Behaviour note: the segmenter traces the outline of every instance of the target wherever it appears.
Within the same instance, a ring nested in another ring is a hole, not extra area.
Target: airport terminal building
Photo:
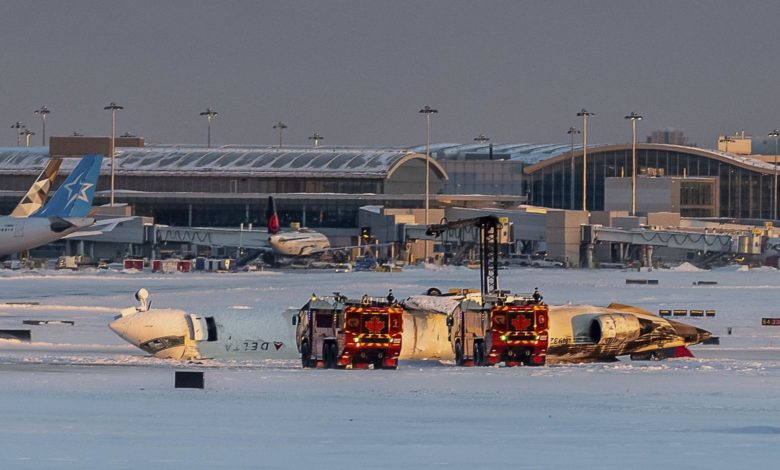
[[[355,227],[359,207],[366,205],[381,205],[400,208],[419,208],[425,182],[426,155],[404,150],[388,149],[227,147],[212,148],[173,146],[121,147],[116,148],[116,202],[131,205],[134,215],[153,217],[157,223],[178,226],[237,226],[241,224],[265,224],[267,196],[274,195],[283,226],[295,221],[308,227]],[[8,214],[50,157],[47,148],[8,148],[0,150],[0,207]],[[108,204],[110,196],[110,158],[104,160],[95,204]],[[447,174],[436,161],[430,160],[430,194],[440,194]],[[75,165],[75,159],[65,159],[60,173],[68,173]]]
[[[583,185],[583,147],[558,144],[504,144],[500,145],[478,144],[439,144],[432,147],[432,154],[447,172],[449,178],[444,183],[444,193],[478,192],[485,194],[514,194],[526,196],[528,204],[541,207],[582,210],[583,186],[587,188],[587,211],[616,210],[614,195],[607,197],[607,179],[612,178],[630,178],[632,173],[632,145],[588,145],[586,175]],[[679,184],[671,185],[680,192],[672,196],[679,201],[679,211],[683,217],[717,217],[735,219],[771,219],[773,215],[772,198],[777,171],[774,164],[758,159],[717,150],[666,144],[637,144],[637,174],[640,179],[638,183],[637,212],[646,212],[649,208],[643,207],[643,201],[650,201],[652,187],[659,186],[664,178],[678,178]]]
[[[135,215],[153,217],[156,223],[177,226],[235,227],[243,223],[264,224],[268,194],[276,197],[282,225],[294,222],[313,228],[357,228],[358,213],[361,206],[381,206],[398,209],[420,209],[425,207],[425,146],[406,149],[223,146],[218,148],[187,146],[143,146],[142,140],[138,139],[116,147],[116,202],[128,204]],[[429,163],[430,201],[431,208],[459,207],[512,208],[524,203],[548,208],[581,209],[583,185],[582,147],[559,144],[433,144]],[[771,163],[721,151],[666,144],[637,144],[637,167],[640,179],[637,203],[639,212],[643,212],[643,201],[649,200],[644,191],[665,178],[674,177],[676,183],[663,186],[674,189],[681,216],[752,219],[772,218],[772,198],[776,169]],[[613,196],[607,197],[610,178],[631,178],[631,145],[592,145],[587,149],[587,210],[596,211],[615,209]],[[9,214],[51,155],[48,148],[0,148],[0,210]],[[95,204],[109,203],[110,163],[108,157],[104,163]],[[60,173],[68,173],[75,164],[75,159],[65,159]]]

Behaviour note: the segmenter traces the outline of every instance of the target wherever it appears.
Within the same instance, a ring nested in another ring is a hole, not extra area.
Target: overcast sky
[[[40,144],[40,119],[32,112],[43,104],[52,110],[47,122],[48,135],[110,135],[110,114],[102,109],[112,100],[126,108],[118,114],[117,132],[143,135],[149,143],[206,143],[206,120],[198,114],[209,106],[220,112],[213,122],[213,144],[274,144],[278,138],[272,126],[281,118],[288,126],[284,142],[303,145],[315,130],[325,137],[324,145],[410,146],[425,143],[424,118],[417,111],[427,104],[439,110],[432,120],[432,142],[469,142],[482,132],[496,142],[568,142],[567,128],[582,125],[575,115],[582,106],[597,114],[589,123],[590,143],[629,143],[631,125],[622,118],[632,110],[646,116],[639,124],[640,141],[654,129],[677,127],[702,147],[715,147],[718,134],[742,130],[761,137],[780,124],[780,59],[780,9],[776,1],[485,1],[349,1],[303,0],[263,1],[29,0],[5,3],[0,20],[0,84],[1,145],[15,145],[14,122],[21,121],[38,133],[32,141]]]

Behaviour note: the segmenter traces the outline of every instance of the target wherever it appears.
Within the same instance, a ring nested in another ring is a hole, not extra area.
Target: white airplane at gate
[[[88,216],[91,207],[102,161],[102,155],[85,155],[80,162],[47,203],[37,212],[20,216],[0,216],[0,256],[16,253],[40,246],[61,239],[74,232],[93,224],[96,220]]]

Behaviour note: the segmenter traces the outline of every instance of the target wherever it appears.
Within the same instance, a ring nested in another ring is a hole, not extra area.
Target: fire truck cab
[[[494,365],[503,362],[506,366],[529,365],[544,365],[548,341],[548,310],[547,305],[531,296],[514,296],[503,290],[485,296],[475,295],[466,295],[459,305],[448,317],[449,335],[457,365],[472,366]]]
[[[296,340],[303,367],[344,368],[350,367],[355,368],[396,369],[401,347],[403,324],[402,318],[403,310],[397,304],[386,299],[365,296],[358,300],[348,299],[336,292],[333,297],[313,297],[301,309],[293,321],[297,324]]]

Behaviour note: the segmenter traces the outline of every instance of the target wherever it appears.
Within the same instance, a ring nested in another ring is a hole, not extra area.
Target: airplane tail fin
[[[21,200],[10,215],[12,217],[23,218],[28,217],[41,209],[45,203],[52,185],[57,175],[62,162],[62,158],[52,157],[48,162],[41,173]]]
[[[85,155],[67,178],[57,190],[47,204],[38,212],[33,215],[37,217],[46,217],[50,216],[67,217],[83,217],[87,216],[91,208],[102,162],[102,155]]]
[[[268,220],[267,225],[269,235],[270,234],[275,234],[279,232],[280,228],[279,220],[274,201],[273,197],[269,196],[267,211],[266,215]]]

